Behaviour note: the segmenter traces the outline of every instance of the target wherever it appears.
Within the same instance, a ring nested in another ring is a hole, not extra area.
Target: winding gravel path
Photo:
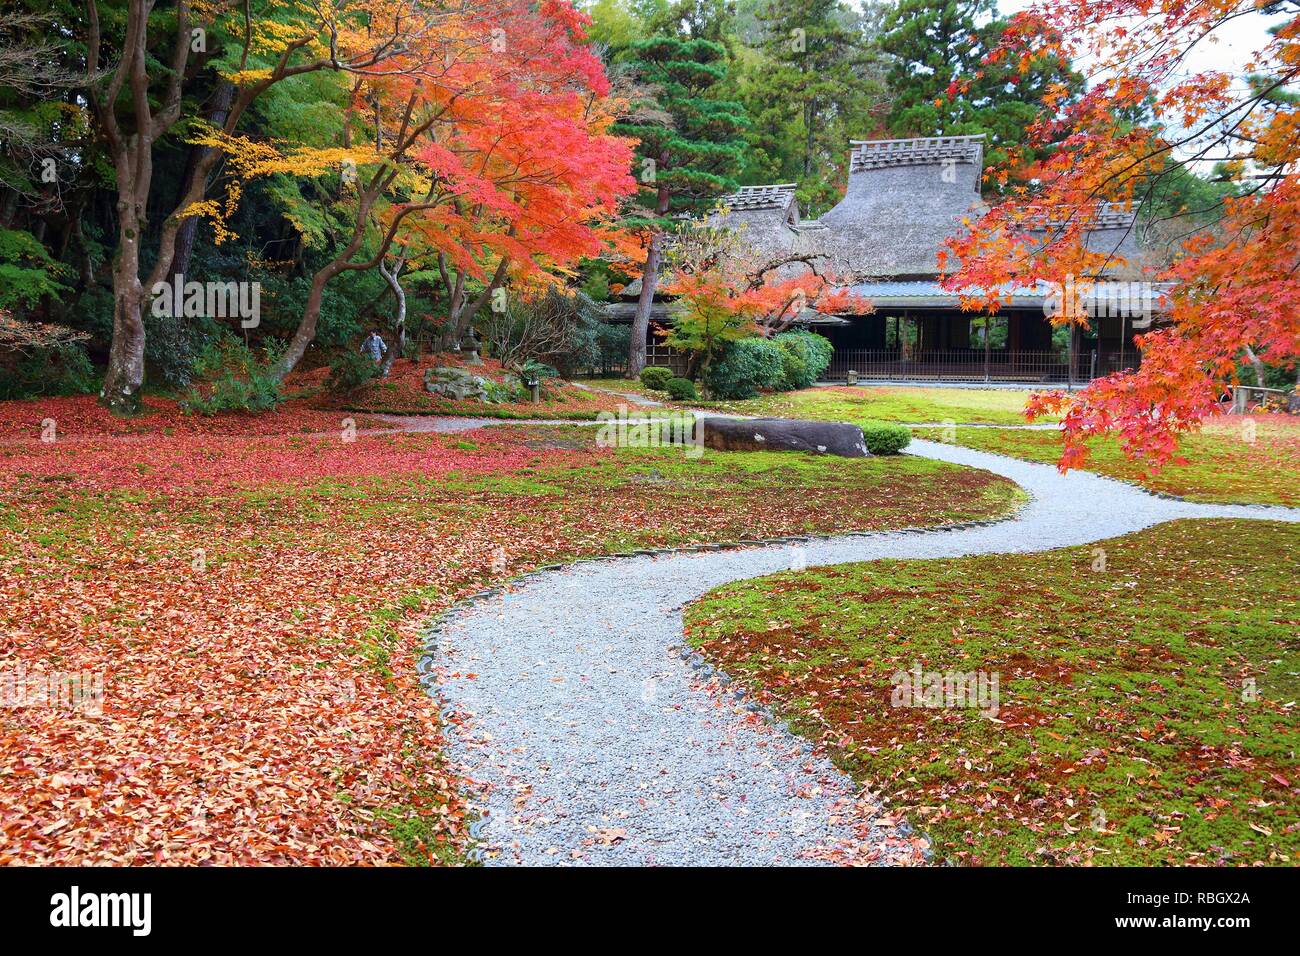
[[[1015,519],[971,529],[846,535],[787,545],[665,556],[637,556],[587,563],[526,578],[513,590],[472,605],[447,619],[424,662],[454,724],[450,756],[474,786],[474,803],[485,818],[476,828],[489,864],[787,864],[843,861],[904,863],[918,860],[907,830],[818,753],[748,708],[714,677],[681,657],[682,605],[719,584],[802,566],[890,558],[932,558],[1034,551],[1081,545],[1183,517],[1246,517],[1300,521],[1300,509],[1194,504],[1162,499],[1117,481],[947,445],[914,440],[910,453],[989,470],[1019,483],[1033,498]]]

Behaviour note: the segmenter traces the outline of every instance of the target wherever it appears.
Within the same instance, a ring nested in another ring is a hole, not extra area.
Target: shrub
[[[688,379],[680,378],[670,378],[665,384],[664,389],[672,399],[678,401],[695,400],[698,396],[694,383]]]
[[[194,367],[208,339],[220,333],[218,326],[211,319],[151,315],[153,310],[146,310],[144,321],[146,329],[145,357],[149,382],[162,384],[173,389],[182,389],[192,384],[194,376]]]
[[[511,300],[506,312],[490,312],[482,323],[483,337],[491,354],[506,366],[520,365],[530,361],[546,362],[571,379],[580,369],[594,367],[601,359],[601,348],[598,338],[603,310],[585,294],[558,289],[550,289],[540,295]]]
[[[531,398],[531,387],[529,383],[535,381],[539,383],[539,394],[541,398],[549,400],[557,396],[556,391],[546,385],[548,381],[560,378],[560,372],[555,368],[542,362],[530,359],[515,369],[518,380],[518,386],[515,393],[521,398]]]
[[[808,388],[817,381],[829,365],[833,352],[833,347],[829,340],[820,335],[806,331],[785,332],[774,337],[772,341],[781,348],[783,364],[782,380],[779,386],[782,390],[794,390]]]
[[[95,371],[82,344],[77,342],[37,348],[28,353],[0,351],[0,400],[22,399],[34,397],[82,394],[97,390]]]
[[[241,341],[232,337],[226,337],[208,344],[195,363],[195,372],[206,384],[192,387],[181,405],[188,411],[209,415],[230,411],[262,412],[272,410],[284,400],[280,385],[273,371],[286,346],[273,340],[266,347],[261,357]]]
[[[524,387],[511,378],[500,382],[489,378],[483,381],[483,387],[487,402],[502,404],[509,404],[517,402],[528,395]]]
[[[903,425],[887,423],[869,423],[863,427],[865,443],[869,452],[874,455],[884,455],[897,454],[910,444],[911,436],[910,429]]]
[[[543,382],[548,379],[554,379],[560,377],[559,371],[554,367],[539,361],[529,359],[516,368],[516,372],[522,384],[526,385],[531,381]]]
[[[748,338],[731,343],[721,357],[709,367],[707,382],[712,397],[724,399],[742,399],[754,397],[761,388],[779,388],[783,375],[783,349],[771,340],[760,338]]]
[[[380,367],[373,359],[366,355],[351,351],[337,354],[330,362],[330,372],[326,381],[327,388],[331,391],[343,394],[353,393],[378,375]]]
[[[654,390],[664,390],[667,382],[674,377],[672,370],[668,368],[651,366],[646,368],[641,372],[640,379],[643,385]]]

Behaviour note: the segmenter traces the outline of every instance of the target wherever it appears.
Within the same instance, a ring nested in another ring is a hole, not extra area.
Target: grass
[[[917,423],[1024,424],[1023,410],[1028,393],[1016,390],[913,387],[859,387],[836,386],[812,388],[793,392],[773,393],[742,401],[681,403],[740,414],[853,422],[859,424],[874,421]],[[641,383],[619,379],[593,380],[590,384],[667,401],[665,394],[649,391]]]
[[[1089,863],[1119,865],[1292,863],[1300,849],[1300,718],[1295,705],[1300,692],[1300,591],[1294,569],[1300,526],[1244,521],[1182,521],[1085,547],[1021,556],[1000,555],[926,562],[883,561],[782,574],[716,589],[687,610],[688,639],[733,675],[765,692],[798,731],[825,743],[840,766],[884,794],[934,840],[938,856],[969,864]],[[929,672],[981,672],[999,677],[1000,707],[993,719],[974,708],[892,706],[895,674],[917,665]]]
[[[1157,474],[1151,475],[1144,463],[1126,459],[1116,438],[1091,440],[1087,470],[1138,483],[1151,490],[1202,502],[1300,505],[1300,492],[1295,475],[1296,462],[1300,460],[1300,422],[1280,416],[1261,416],[1257,419],[1222,419],[1182,438],[1179,450],[1186,464],[1169,464]],[[966,447],[1034,461],[1054,463],[1060,458],[1063,442],[1058,432],[999,429],[956,429],[955,442]],[[943,441],[944,432],[935,429],[913,429],[917,437]]]

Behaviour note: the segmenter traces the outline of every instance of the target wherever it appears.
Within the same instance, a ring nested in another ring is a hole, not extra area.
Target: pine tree
[[[706,212],[713,199],[737,187],[736,176],[742,165],[745,145],[740,135],[747,123],[742,105],[716,97],[716,89],[727,77],[727,55],[724,45],[707,39],[659,35],[630,44],[627,59],[646,95],[626,120],[615,127],[616,132],[639,139],[636,174],[643,186],[644,212],[628,221],[628,226],[647,230],[650,236],[642,276],[642,286],[632,326],[628,374],[634,378],[644,367],[650,308],[657,285],[665,231],[671,230],[674,215]]]
[[[769,0],[756,11],[765,33],[755,62],[749,69],[744,99],[755,119],[749,140],[754,152],[746,178],[798,181],[803,204],[815,208],[833,201],[837,188],[834,180],[835,168],[842,161],[846,139],[866,134],[875,123],[871,108],[884,97],[875,51],[868,40],[865,17],[838,0]]]
[[[1014,60],[987,65],[984,57],[997,45],[1008,23],[999,17],[996,0],[900,0],[886,15],[880,46],[895,58],[887,78],[895,101],[887,122],[892,134],[902,136],[965,135],[987,133],[986,162],[989,167],[1006,161],[1007,147],[1023,143],[1026,130],[1042,112],[1042,97],[1050,85],[1060,83],[1073,94],[1082,90],[1082,77],[1057,58],[1036,58],[1023,75]]]

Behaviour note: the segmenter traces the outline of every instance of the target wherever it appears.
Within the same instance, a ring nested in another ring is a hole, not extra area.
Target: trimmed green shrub
[[[771,340],[782,349],[783,370],[781,383],[778,387],[784,390],[794,390],[808,388],[816,382],[829,366],[833,351],[832,343],[823,336],[806,331],[780,333]]]
[[[665,384],[664,389],[672,399],[677,401],[696,400],[698,396],[694,383],[688,379],[680,378],[670,378]]]
[[[783,377],[783,349],[771,340],[760,338],[747,338],[731,343],[721,357],[709,367],[707,381],[712,396],[721,399],[742,399],[754,397],[760,389],[772,389],[780,387]]]
[[[862,427],[866,446],[869,452],[874,455],[885,455],[896,454],[908,446],[911,440],[911,433],[909,428],[903,425],[888,423],[869,423]]]
[[[640,375],[640,379],[643,385],[654,390],[664,390],[667,382],[675,376],[670,368],[650,366],[643,369]]]

